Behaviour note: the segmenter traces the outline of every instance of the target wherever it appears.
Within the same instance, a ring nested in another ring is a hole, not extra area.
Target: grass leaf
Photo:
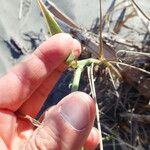
[[[38,3],[41,11],[45,19],[45,21],[47,25],[49,33],[52,35],[59,33],[63,32],[62,31],[61,29],[53,17],[53,16],[50,11],[49,11],[45,5],[42,1],[43,0],[37,0]]]

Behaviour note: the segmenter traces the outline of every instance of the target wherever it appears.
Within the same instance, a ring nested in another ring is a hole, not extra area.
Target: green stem
[[[85,66],[90,65],[93,63],[95,64],[99,64],[101,62],[99,60],[91,58],[87,59],[77,61],[77,67],[75,71],[72,85],[71,91],[73,92],[78,90],[79,89],[79,85],[81,76],[81,74]]]
[[[81,74],[83,70],[84,66],[79,66],[75,71],[72,85],[71,92],[77,91],[79,88],[79,84],[81,76]]]
[[[86,59],[77,61],[78,66],[83,66],[83,67],[87,65],[91,65],[92,63],[95,64],[99,64],[100,62],[100,60],[92,58],[90,58]]]

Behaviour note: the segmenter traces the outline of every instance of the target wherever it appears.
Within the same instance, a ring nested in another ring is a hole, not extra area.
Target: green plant
[[[99,30],[100,30],[99,42],[100,42],[99,58],[98,59],[90,58],[82,60],[77,60],[75,56],[72,54],[69,55],[65,62],[68,66],[74,69],[74,76],[73,81],[71,87],[71,91],[77,91],[79,87],[81,75],[84,69],[85,70],[87,66],[88,70],[88,73],[91,90],[92,95],[94,99],[96,102],[96,115],[98,124],[98,128],[100,133],[100,142],[101,150],[103,149],[102,138],[100,126],[99,116],[99,112],[97,104],[96,95],[93,78],[92,74],[93,70],[93,66],[99,64],[97,65],[102,64],[107,68],[108,68],[110,77],[113,83],[113,79],[112,74],[114,75],[121,80],[122,80],[122,76],[118,70],[114,65],[115,64],[119,65],[126,66],[131,69],[134,69],[144,73],[146,73],[149,75],[150,73],[146,71],[143,69],[133,66],[129,65],[125,63],[114,61],[109,61],[105,58],[104,53],[103,43],[102,34],[102,21],[101,22]],[[57,33],[63,32],[56,22],[55,20],[49,11],[45,6],[41,0],[37,0],[44,17],[49,30],[49,34],[50,32],[52,36],[53,35]],[[102,19],[102,15],[101,6],[101,0],[100,1],[100,19],[101,21]]]
[[[66,62],[65,63],[70,67],[74,69],[75,68],[73,81],[71,85],[71,91],[77,91],[79,88],[81,74],[85,68],[85,67],[90,66],[89,69],[89,82],[90,82],[93,99],[96,101],[96,115],[98,127],[99,132],[100,136],[100,149],[103,150],[102,135],[101,131],[100,122],[99,111],[97,102],[96,95],[93,78],[92,74],[93,70],[93,66],[99,64],[103,64],[111,70],[117,77],[121,79],[122,77],[119,72],[110,62],[105,59],[104,54],[103,46],[102,33],[102,23],[100,26],[100,36],[99,41],[100,39],[100,45],[99,58],[97,59],[92,58],[81,60],[77,60],[75,56],[71,53],[66,60]],[[48,27],[49,32],[52,35],[62,32],[61,28],[58,25],[50,12],[41,0],[37,0],[38,3],[41,11],[45,19],[45,21]],[[100,18],[102,18],[102,13],[100,13]],[[101,0],[100,2],[100,9],[101,7]],[[83,150],[83,148],[81,149]]]
[[[71,53],[68,57],[65,62],[68,66],[73,68],[74,70],[75,68],[73,83],[72,81],[71,90],[73,92],[78,90],[81,76],[81,74],[87,65],[88,66],[95,64],[99,64],[101,61],[99,59],[95,59],[91,58],[82,60],[77,60],[75,56]],[[37,0],[37,1],[45,19],[47,25],[50,33],[52,34],[50,35],[54,35],[54,34],[62,32],[61,28],[58,25],[51,14],[45,6],[43,2],[41,0]],[[97,102],[96,104],[97,120],[99,120],[99,112]],[[100,138],[100,141],[101,145],[100,143],[101,150],[103,150],[102,139],[103,138]],[[99,123],[100,136],[101,137],[101,132],[100,125]],[[84,150],[83,146],[81,149],[82,150]]]

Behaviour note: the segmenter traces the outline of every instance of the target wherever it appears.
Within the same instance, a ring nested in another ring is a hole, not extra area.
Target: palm
[[[11,111],[6,110],[2,110],[0,113],[0,119],[3,124],[3,126],[1,126],[0,135],[2,142],[0,145],[1,145],[1,149],[4,150],[8,147],[8,149],[14,149],[16,150],[20,148],[23,144],[32,134],[34,129],[33,130],[33,125],[32,125],[26,120],[24,120],[17,116]]]

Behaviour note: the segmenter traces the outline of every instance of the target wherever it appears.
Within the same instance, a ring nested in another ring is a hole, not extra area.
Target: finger
[[[16,124],[17,120],[14,114],[15,113],[10,112],[12,111],[6,110],[0,110],[0,136],[3,140],[5,144],[6,143],[7,146],[10,146],[10,144],[15,135],[16,129],[15,131],[15,127],[18,125]]]
[[[47,41],[45,42],[32,54],[27,59],[20,63],[16,66],[8,73],[3,77],[0,80],[0,107],[3,108],[9,109],[15,111],[26,101],[41,84],[50,74],[51,73],[64,61],[71,51],[73,47],[73,39],[67,34],[62,33],[64,34],[58,34],[52,37]]]
[[[8,149],[2,138],[0,136],[0,145],[2,150],[8,150]]]
[[[36,90],[32,95],[19,109],[19,111],[23,113],[23,114],[27,114],[33,117],[35,117],[37,115],[46,99],[56,83],[62,74],[62,73],[64,70],[63,64],[62,64],[54,70],[43,82]],[[81,47],[79,42],[76,40],[74,40],[72,45],[73,45],[72,49],[73,53],[77,56],[79,55],[81,51]]]
[[[97,129],[93,127],[84,145],[84,149],[87,150],[95,150],[99,143],[99,134]]]
[[[30,139],[25,143],[24,148],[25,149],[52,149],[57,150],[57,149],[61,150],[65,149],[66,150],[79,150],[85,142],[92,128],[94,120],[95,114],[95,107],[94,102],[92,98],[86,94],[81,92],[75,92],[64,98],[64,99],[51,109],[46,112],[44,116],[41,126],[35,130],[35,131]]]

